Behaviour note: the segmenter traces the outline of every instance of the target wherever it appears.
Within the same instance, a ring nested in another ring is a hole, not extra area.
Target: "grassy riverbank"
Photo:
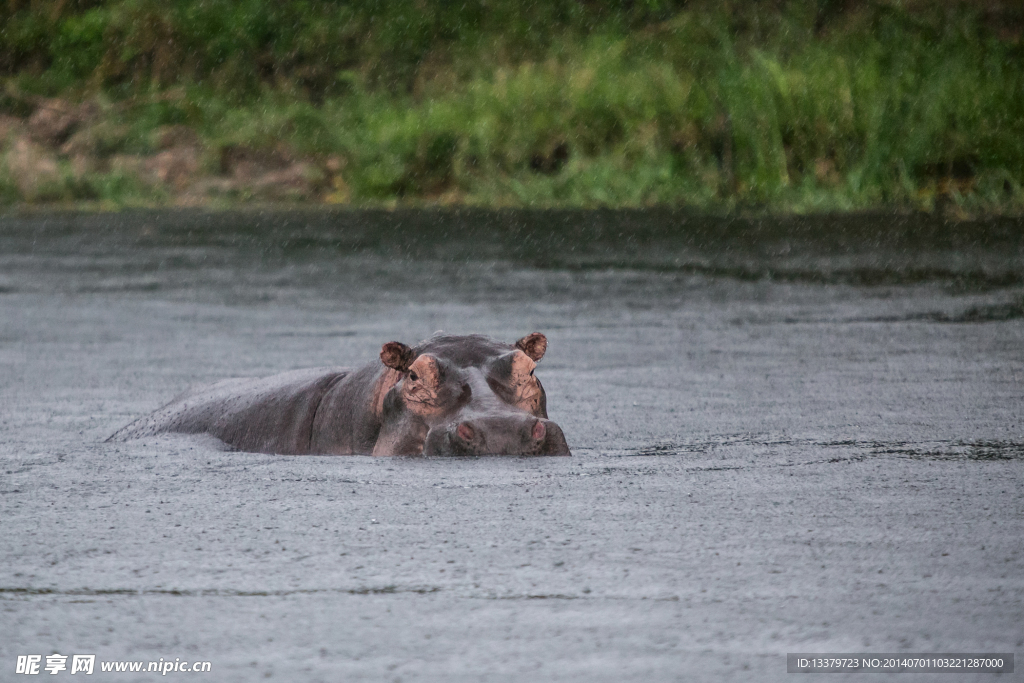
[[[457,11],[433,4],[389,4],[383,15],[371,3],[289,3],[114,0],[12,3],[0,10],[0,66],[6,74],[0,101],[0,204],[153,205],[212,205],[275,200],[375,205],[433,203],[496,206],[641,206],[657,204],[801,211],[896,207],[1018,214],[1024,207],[1024,12],[998,2],[865,3],[836,1],[755,3],[634,3],[629,11],[613,10],[618,3],[469,3]]]

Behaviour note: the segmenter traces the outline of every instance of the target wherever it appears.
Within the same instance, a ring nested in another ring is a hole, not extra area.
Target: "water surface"
[[[0,217],[0,515],[5,520],[0,551],[0,660],[27,653],[95,652],[99,659],[195,658],[213,661],[219,679],[401,680],[675,680],[688,674],[716,680],[784,679],[786,651],[1012,651],[1024,642],[1024,230],[1019,220],[947,223],[926,217],[873,215],[774,219],[716,219],[676,212],[180,212]],[[209,440],[178,436],[107,445],[107,435],[196,383],[319,365],[354,365],[373,360],[385,340],[417,341],[440,329],[514,339],[538,329],[551,344],[539,368],[552,418],[562,425],[575,455],[570,459],[283,457],[226,452]]]

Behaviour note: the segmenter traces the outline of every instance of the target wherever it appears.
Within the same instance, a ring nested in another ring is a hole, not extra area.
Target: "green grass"
[[[9,15],[0,36],[8,71],[8,91],[97,99],[105,109],[98,154],[153,153],[156,128],[179,123],[197,130],[205,145],[204,169],[216,174],[220,150],[230,146],[273,148],[282,144],[305,159],[340,166],[331,198],[361,204],[440,201],[482,205],[599,206],[690,205],[711,208],[755,207],[793,211],[840,210],[885,206],[931,209],[941,200],[967,211],[1020,211],[1024,202],[1024,53],[1020,38],[1000,36],[977,9],[942,2],[911,11],[897,4],[857,5],[843,15],[832,15],[826,2],[750,3],[729,10],[721,5],[640,3],[624,14],[605,4],[552,3],[525,9],[514,3],[495,3],[492,12],[470,3],[459,15],[437,3],[392,4],[380,17],[362,3],[168,2],[127,1],[68,4],[63,13],[44,13],[31,3]],[[61,200],[90,199],[115,204],[171,201],[166,191],[108,173],[65,184]],[[56,201],[53,190],[44,199],[19,197],[10,180],[0,179],[0,201]],[[17,114],[24,100],[11,96],[0,105]]]

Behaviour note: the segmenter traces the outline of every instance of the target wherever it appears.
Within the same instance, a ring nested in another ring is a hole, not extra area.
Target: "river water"
[[[775,680],[786,679],[786,652],[1014,652],[1024,640],[1024,223],[1008,219],[956,224],[921,216],[864,215],[778,219],[713,218],[679,212],[291,212],[254,210],[240,213],[132,212],[115,215],[40,214],[0,216],[0,670],[13,671],[18,654],[97,654],[97,661],[210,660],[216,680]],[[357,365],[374,358],[385,340],[414,343],[438,330],[516,339],[537,329],[550,339],[538,372],[547,388],[549,415],[564,428],[573,458],[449,458],[285,457],[228,452],[211,440],[178,436],[105,444],[110,433],[196,383],[323,365]]]

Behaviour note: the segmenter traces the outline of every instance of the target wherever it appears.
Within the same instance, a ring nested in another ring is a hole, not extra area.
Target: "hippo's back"
[[[128,425],[111,436],[110,440],[128,440],[167,432],[186,433],[209,433],[238,450],[267,453],[300,454],[309,452],[311,433],[318,408],[325,393],[350,372],[348,368],[322,367],[288,372],[264,378],[240,378],[226,380],[185,392],[155,412]]]

